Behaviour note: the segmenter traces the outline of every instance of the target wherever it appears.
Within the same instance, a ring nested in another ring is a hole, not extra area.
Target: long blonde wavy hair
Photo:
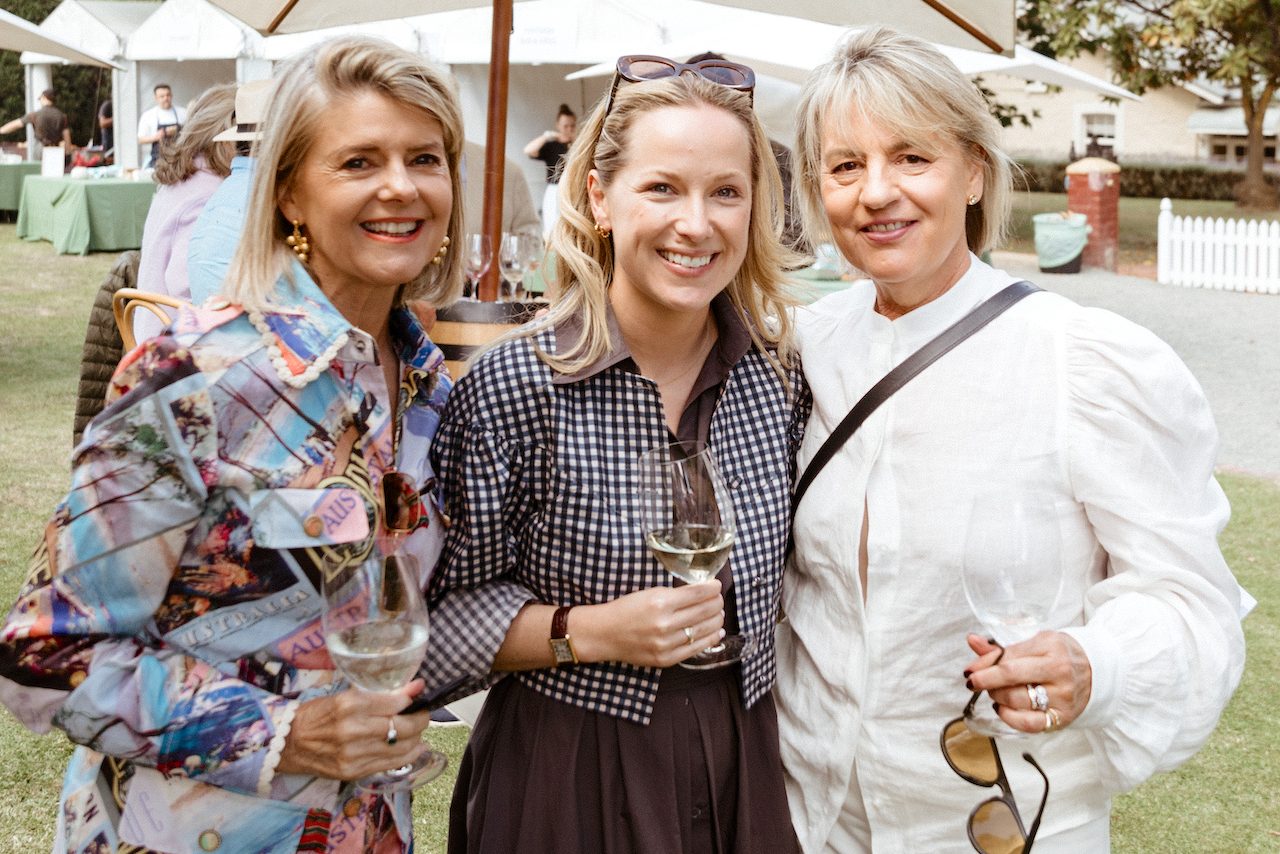
[[[614,97],[612,110],[606,116],[604,99],[594,108],[570,151],[561,181],[560,219],[551,233],[550,244],[556,255],[556,275],[561,295],[547,316],[516,334],[528,337],[571,316],[580,320],[584,334],[571,348],[559,354],[540,352],[540,357],[557,371],[572,374],[607,354],[612,348],[607,321],[608,289],[612,281],[614,262],[612,240],[596,232],[588,194],[588,176],[593,169],[605,189],[626,164],[636,118],[659,108],[709,105],[726,111],[740,121],[750,141],[752,200],[747,249],[743,264],[725,290],[734,307],[743,316],[754,343],[769,356],[779,370],[792,363],[790,308],[796,304],[783,277],[783,269],[793,258],[779,241],[783,219],[783,199],[779,172],[765,133],[754,113],[749,95],[692,75],[682,76],[622,85]]]

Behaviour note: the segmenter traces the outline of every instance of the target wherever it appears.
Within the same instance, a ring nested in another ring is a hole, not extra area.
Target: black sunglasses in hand
[[[1043,814],[1049,791],[1049,782],[1045,773],[1030,753],[1025,752],[1021,755],[1044,779],[1044,792],[1029,831],[1025,829],[1002,764],[995,739],[973,732],[967,723],[982,692],[975,691],[966,706],[963,715],[948,722],[940,734],[940,745],[944,757],[952,769],[962,778],[975,785],[986,787],[999,786],[1001,794],[981,802],[971,811],[967,825],[970,842],[979,854],[1030,854]],[[996,664],[1005,652],[1002,648]]]

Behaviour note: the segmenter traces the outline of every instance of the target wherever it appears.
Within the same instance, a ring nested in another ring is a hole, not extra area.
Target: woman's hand
[[[720,641],[724,635],[723,624],[725,616],[720,581],[713,579],[706,582],[678,587],[657,587],[630,593],[603,605],[575,607],[570,615],[570,634],[580,657],[586,661],[621,661],[641,666],[669,667]]]
[[[402,766],[415,760],[427,748],[419,738],[431,719],[429,710],[410,715],[397,714],[425,687],[422,680],[416,679],[396,692],[373,693],[352,689],[304,702],[298,707],[277,768],[277,773],[304,774],[339,780],[351,780]],[[395,744],[387,743],[392,722],[396,733]]]
[[[1030,733],[1038,733],[1067,726],[1078,718],[1088,704],[1091,695],[1092,669],[1084,650],[1074,638],[1061,632],[1045,631],[1026,641],[1008,646],[1001,657],[997,646],[978,635],[970,634],[967,639],[969,646],[979,657],[968,665],[964,671],[970,691],[985,690],[997,705],[999,717],[1015,729]],[[1028,686],[1043,686],[1047,696],[1047,710],[1035,710]]]

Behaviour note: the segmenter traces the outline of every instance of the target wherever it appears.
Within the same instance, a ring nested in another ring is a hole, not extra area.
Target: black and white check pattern
[[[580,381],[552,386],[553,374],[526,339],[510,343],[483,356],[453,390],[431,454],[453,523],[432,582],[432,645],[424,675],[436,687],[464,677],[469,683],[450,697],[474,691],[492,679],[489,669],[514,615],[528,600],[557,605],[599,604],[640,589],[673,583],[644,545],[637,496],[637,461],[642,452],[670,441],[656,384],[617,365]],[[811,403],[800,370],[790,371],[791,396],[764,355],[752,349],[730,371],[711,422],[710,443],[734,496],[738,526],[731,561],[740,629],[761,641],[742,669],[743,701],[748,707],[771,688],[775,673],[773,628],[778,604],[796,455]],[[659,671],[618,662],[519,672],[515,677],[548,697],[647,725],[657,690]],[[554,332],[540,335],[540,346],[552,350]]]

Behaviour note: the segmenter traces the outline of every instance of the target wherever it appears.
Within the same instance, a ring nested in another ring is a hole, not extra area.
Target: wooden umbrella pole
[[[483,230],[489,237],[493,255],[490,266],[480,282],[478,297],[484,301],[496,301],[499,292],[500,272],[499,256],[501,250],[505,149],[509,70],[509,45],[513,22],[513,0],[493,0],[493,14],[484,176],[485,186],[483,213]]]

